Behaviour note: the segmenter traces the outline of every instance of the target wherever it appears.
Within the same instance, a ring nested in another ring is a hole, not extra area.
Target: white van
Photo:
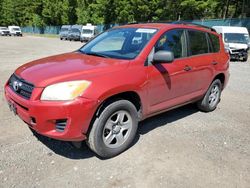
[[[80,40],[82,41],[80,42],[88,41],[94,37],[94,36],[98,34],[97,27],[89,23],[84,26],[82,26],[81,35]]]
[[[1,27],[0,25],[0,36],[11,36],[9,29],[6,27]]]
[[[230,58],[234,60],[240,60],[247,61],[248,56],[248,52],[250,45],[249,34],[247,28],[243,27],[239,27],[219,26],[213,26],[212,28],[216,30],[217,33],[222,34],[223,41],[225,45],[225,48],[229,51],[230,55]]]
[[[22,32],[20,27],[18,26],[8,26],[8,28],[10,32],[11,35],[14,36],[22,36]]]

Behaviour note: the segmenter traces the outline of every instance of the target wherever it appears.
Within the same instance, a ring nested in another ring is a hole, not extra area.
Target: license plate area
[[[8,101],[8,105],[10,110],[11,111],[15,114],[13,115],[17,115],[17,108],[15,103],[11,101]]]

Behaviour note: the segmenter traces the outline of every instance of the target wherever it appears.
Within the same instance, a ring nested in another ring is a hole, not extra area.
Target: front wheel
[[[91,150],[101,157],[106,158],[114,157],[122,152],[128,148],[132,143],[135,137],[137,129],[138,123],[138,114],[136,109],[134,105],[130,102],[126,100],[119,100],[112,103],[105,108],[100,115],[100,116],[95,119],[87,140],[87,143]]]
[[[248,58],[248,55],[245,55],[244,59],[243,57],[243,62],[246,62]]]
[[[215,79],[210,86],[205,95],[200,101],[198,101],[197,105],[200,110],[205,112],[209,112],[215,110],[217,106],[220,101],[221,94],[222,88],[222,84],[220,80],[219,79]]]

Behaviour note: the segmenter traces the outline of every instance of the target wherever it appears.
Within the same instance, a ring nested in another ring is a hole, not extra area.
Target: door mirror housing
[[[174,56],[173,52],[169,51],[161,50],[157,52],[156,52],[153,57],[153,63],[170,63],[174,60]]]

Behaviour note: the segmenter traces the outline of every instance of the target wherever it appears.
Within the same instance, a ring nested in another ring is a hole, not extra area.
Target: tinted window
[[[209,34],[211,40],[212,46],[212,52],[219,52],[220,48],[220,46],[219,37],[215,35],[211,34]]]
[[[172,30],[167,32],[163,35],[160,38],[157,42],[155,46],[155,52],[162,50],[172,51],[174,53],[174,57],[177,58],[184,57],[186,56],[185,43],[185,37],[184,30],[177,29],[179,30]]]
[[[206,37],[206,33],[198,31],[188,31],[189,35],[189,41],[190,51],[191,55],[196,55],[201,54],[208,53],[208,45]]]

